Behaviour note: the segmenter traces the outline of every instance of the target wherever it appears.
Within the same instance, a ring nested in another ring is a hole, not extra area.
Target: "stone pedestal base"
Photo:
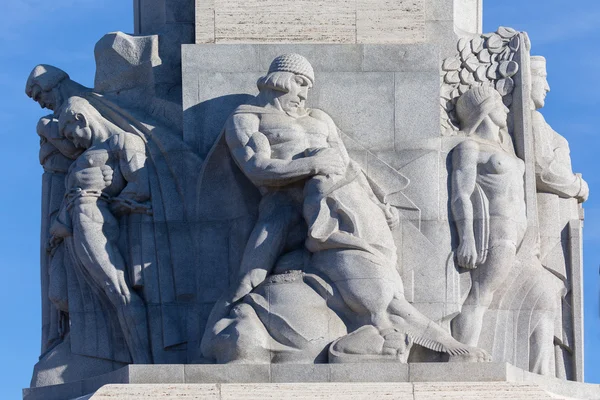
[[[249,365],[131,365],[108,374],[82,381],[24,390],[24,400],[73,400],[178,399],[257,399],[261,400],[289,398],[304,399],[399,399],[403,400],[432,399],[600,399],[600,385],[571,382],[529,373],[505,363],[366,363],[362,364]]]
[[[91,400],[141,399],[146,400],[181,399],[234,400],[240,399],[255,400],[303,399],[310,400],[316,399],[323,400],[393,399],[398,400],[432,400],[436,399],[455,400],[476,399],[481,400],[504,399],[524,399],[533,400],[565,398],[553,396],[535,384],[500,382],[491,382],[487,383],[339,383],[229,384],[129,385],[106,385],[88,399]]]

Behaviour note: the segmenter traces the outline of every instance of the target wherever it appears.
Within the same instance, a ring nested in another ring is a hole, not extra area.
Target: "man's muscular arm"
[[[535,151],[536,171],[536,181],[538,192],[552,193],[564,198],[576,198],[581,202],[586,201],[589,194],[589,189],[587,184],[579,174],[575,174],[572,170],[569,146],[567,140],[551,128],[540,112],[536,111],[532,114]]]
[[[119,162],[121,171],[127,182],[126,186],[117,197],[116,200],[122,200],[113,203],[115,211],[123,213],[126,212],[138,211],[135,207],[145,208],[140,204],[134,204],[150,199],[150,193],[148,171],[145,167],[146,159],[146,149],[144,141],[139,137],[133,134],[127,133],[122,133],[113,137],[119,150]]]
[[[237,114],[230,118],[226,125],[226,141],[235,160],[247,177],[257,186],[283,186],[319,174],[327,174],[340,168],[341,160],[326,154],[293,160],[271,159],[271,147],[268,139],[263,133],[259,132],[259,117],[252,114]]]
[[[57,119],[52,114],[39,119],[36,129],[37,133],[41,138],[55,147],[62,154],[72,160],[77,158],[82,152],[82,150],[75,147],[73,143],[62,136],[59,131]]]
[[[456,252],[459,265],[464,268],[471,269],[476,269],[477,253],[473,223],[473,206],[471,200],[471,196],[476,187],[477,169],[479,154],[479,147],[477,143],[470,140],[466,140],[458,145],[453,151],[452,160],[452,164],[453,168],[451,186],[451,206],[459,235],[459,246]]]

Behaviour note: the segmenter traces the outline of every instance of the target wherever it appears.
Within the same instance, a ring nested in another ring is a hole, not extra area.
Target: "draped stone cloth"
[[[381,200],[377,199],[362,170],[355,162],[350,161],[345,176],[314,177],[307,182],[305,189],[304,216],[308,226],[307,248],[313,253],[324,250],[337,249],[365,251],[378,260],[383,265],[395,269],[397,260],[396,247],[382,210]]]

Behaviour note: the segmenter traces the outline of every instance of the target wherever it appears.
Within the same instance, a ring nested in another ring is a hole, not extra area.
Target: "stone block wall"
[[[258,93],[255,81],[268,70],[270,62],[278,55],[293,52],[304,55],[314,67],[317,81],[309,93],[308,107],[321,109],[331,116],[339,129],[346,135],[345,144],[354,160],[361,161],[374,156],[411,181],[408,187],[392,203],[400,208],[405,218],[397,243],[407,299],[434,321],[445,321],[457,311],[461,288],[461,282],[448,258],[451,253],[451,226],[448,219],[447,187],[448,183],[447,166],[448,151],[456,144],[456,139],[441,138],[439,119],[439,48],[434,44],[387,45],[383,44],[219,44],[183,45],[182,73],[183,81],[184,140],[197,149],[202,158],[206,157],[222,129],[227,118],[237,105],[246,102]]]
[[[481,0],[399,0],[395,1],[383,0],[304,0],[300,1],[284,0],[259,1],[255,0],[196,0],[196,43],[278,43],[293,42],[316,43],[387,43],[400,44],[438,41],[455,31],[472,33],[481,32]]]
[[[194,5],[194,0],[134,0],[134,28],[135,34],[144,35],[158,34],[167,25],[185,25],[188,29],[193,28],[195,20]]]

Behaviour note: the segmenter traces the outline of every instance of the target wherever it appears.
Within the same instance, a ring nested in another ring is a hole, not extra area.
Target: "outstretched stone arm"
[[[551,170],[543,171],[536,175],[536,184],[538,191],[555,194],[563,198],[577,198],[581,203],[587,200],[589,193],[589,189],[587,184],[581,176],[573,174],[569,177],[557,174]]]
[[[550,127],[541,113],[535,112],[533,117],[536,169],[536,184],[538,191],[555,194],[563,198],[576,198],[581,202],[586,201],[589,194],[589,189],[587,184],[579,174],[575,174],[572,169],[569,145],[566,139],[556,132]]]
[[[473,206],[471,200],[471,196],[475,189],[477,173],[477,166],[479,154],[479,147],[477,143],[470,140],[466,140],[457,146],[454,150],[452,161],[453,166],[451,188],[451,205],[455,221],[458,231],[460,244],[457,250],[457,256],[458,262],[461,267],[472,269],[476,267],[477,254],[473,224]]]
[[[288,160],[272,159],[270,143],[265,135],[259,131],[259,117],[251,114],[236,114],[226,123],[226,139],[232,155],[238,165],[249,179],[257,186],[269,186],[274,187],[283,186],[324,172],[318,166],[317,158],[326,161],[323,156],[317,156]]]

